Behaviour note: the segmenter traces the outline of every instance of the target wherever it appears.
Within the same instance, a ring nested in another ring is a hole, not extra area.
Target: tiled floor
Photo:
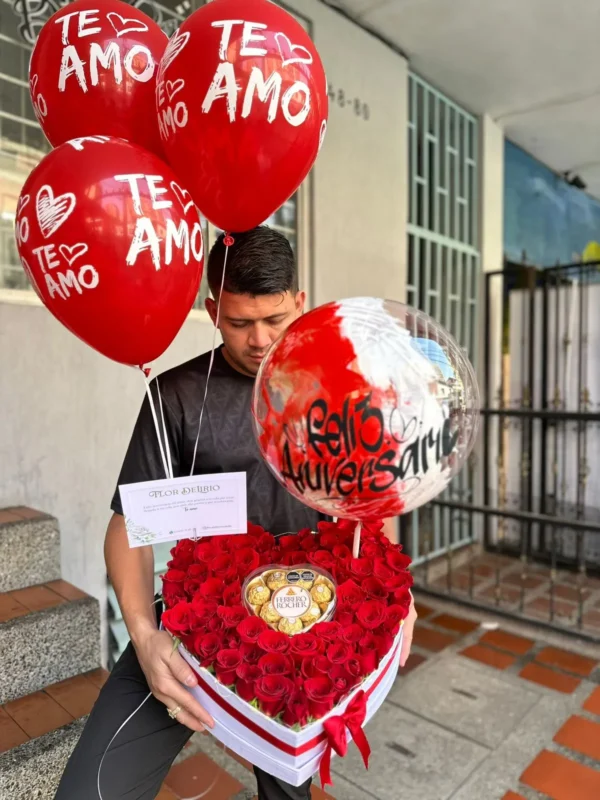
[[[58,580],[41,585],[33,586],[0,594],[0,623],[35,612],[41,611],[84,598],[88,596],[76,587],[62,580]]]
[[[49,687],[47,689],[10,702],[0,707],[0,754],[18,745],[63,726],[89,713],[108,674],[105,670],[99,669],[90,673],[67,680]]]

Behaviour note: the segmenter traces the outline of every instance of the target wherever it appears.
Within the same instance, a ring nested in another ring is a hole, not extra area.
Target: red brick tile
[[[0,593],[0,623],[9,621],[12,619],[23,616],[30,613],[28,608],[27,608],[21,603],[10,593]]]
[[[332,796],[316,785],[311,786],[311,800],[336,800]]]
[[[503,796],[502,800],[525,800],[525,798],[521,797],[523,796],[511,791],[509,791]]]
[[[4,524],[8,523],[17,522],[21,519],[18,515],[14,513],[9,509],[2,509],[0,512],[0,524]]]
[[[31,738],[35,738],[65,725],[72,721],[73,717],[49,696],[43,692],[37,692],[6,704],[4,708],[7,713]]]
[[[419,619],[425,619],[435,613],[434,609],[416,601],[415,606]]]
[[[526,590],[538,589],[542,585],[547,582],[543,576],[527,573],[524,578],[521,573],[513,573],[511,574],[503,575],[501,579],[503,583],[518,587],[519,589],[522,587]]]
[[[156,800],[179,800],[178,796],[165,785],[163,785],[159,793],[156,798]]]
[[[7,713],[0,706],[0,753],[5,752],[29,740],[27,735]]]
[[[582,621],[584,629],[589,628],[593,629],[600,630],[600,610],[591,609],[583,613]]]
[[[600,771],[575,762],[557,753],[544,750],[538,755],[534,761],[525,771],[521,777],[521,782],[554,800],[593,800],[600,797]]]
[[[587,699],[582,707],[587,711],[600,717],[600,687],[597,687]]]
[[[519,675],[526,680],[566,694],[572,693],[580,684],[580,680],[576,678],[559,673],[553,670],[535,663],[531,663],[526,665]]]
[[[490,645],[502,650],[509,652],[515,655],[524,655],[535,645],[534,641],[520,636],[509,633],[500,629],[486,632],[480,639],[480,643]]]
[[[29,507],[23,506],[16,506],[5,510],[17,516],[21,520],[29,520],[47,517],[47,514],[38,510]]]
[[[445,633],[417,625],[414,631],[412,644],[434,652],[438,652],[456,641],[456,637]]]
[[[78,718],[89,714],[99,694],[100,689],[84,676],[81,675],[47,687],[45,691],[74,718]]]
[[[554,737],[556,743],[594,759],[600,762],[600,724],[580,716],[574,715],[568,719]]]
[[[516,657],[507,653],[503,653],[481,645],[477,644],[469,647],[461,651],[461,655],[495,668],[502,670],[506,669],[516,662]]]
[[[479,623],[463,618],[454,616],[449,614],[441,614],[429,620],[432,625],[438,626],[462,634],[466,634],[470,633],[479,627]]]
[[[579,603],[580,599],[579,587],[561,584],[557,584],[554,588],[555,597],[575,603]],[[583,602],[589,598],[591,594],[590,590],[582,586],[581,597]]]
[[[499,588],[500,592],[500,604],[516,604],[520,599],[520,591],[514,587],[506,586],[501,584]],[[496,603],[496,587],[495,585],[477,593],[479,597],[481,597],[492,603]]]
[[[589,676],[594,669],[598,666],[598,661],[582,656],[572,652],[552,647],[546,647],[535,656],[537,662],[556,667],[583,677]]]
[[[110,674],[107,670],[102,668],[98,668],[98,669],[85,673],[85,677],[89,680],[96,686],[100,689],[103,687]]]
[[[58,580],[45,584],[46,587],[67,601],[73,601],[90,596],[73,585],[63,580]]]
[[[552,605],[549,595],[545,595],[536,598],[530,602],[527,602],[525,606],[525,613],[542,619],[549,620],[551,612],[551,604],[555,617],[561,617],[570,620],[576,617],[578,610],[575,604],[562,600],[559,598],[555,598]]]
[[[171,790],[181,797],[193,797],[209,789],[214,781],[214,785],[206,795],[206,800],[228,800],[233,795],[240,791],[244,787],[239,782],[203,753],[199,753],[195,756],[185,760],[171,769],[165,782]]]
[[[470,575],[463,572],[455,572],[453,571],[450,576],[450,589],[456,590],[460,590],[464,592],[469,592],[471,585]],[[449,583],[447,575],[433,581],[433,586],[443,591],[448,589]],[[475,588],[477,582],[475,579],[473,583],[473,588]]]
[[[489,565],[481,564],[474,567],[474,571],[477,576],[484,578],[488,578],[494,576],[496,573],[496,569]]]
[[[419,666],[423,663],[427,661],[426,657],[420,654],[416,653],[411,653],[408,658],[407,662],[404,667],[400,668],[398,674],[402,676],[407,674]]]
[[[54,607],[62,604],[66,601],[54,592],[42,585],[37,586],[33,586],[11,592],[14,598],[32,612],[39,611]]]

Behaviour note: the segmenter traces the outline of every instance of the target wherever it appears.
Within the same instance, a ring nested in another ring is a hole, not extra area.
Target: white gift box
[[[254,765],[293,786],[299,786],[318,771],[321,760],[329,744],[324,724],[329,718],[342,715],[359,692],[365,691],[367,703],[365,725],[383,703],[394,682],[398,670],[402,643],[402,626],[391,648],[375,671],[326,716],[297,731],[281,724],[251,706],[222,684],[209,672],[200,666],[197,660],[181,645],[180,652],[196,673],[200,685],[189,690],[214,719],[215,723],[211,733],[228,748]],[[346,728],[347,741],[351,740],[350,731]]]

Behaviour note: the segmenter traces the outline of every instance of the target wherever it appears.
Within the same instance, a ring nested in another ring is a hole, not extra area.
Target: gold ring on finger
[[[178,715],[181,711],[182,710],[180,706],[178,706],[173,709],[167,709],[168,714],[171,719],[176,720]]]

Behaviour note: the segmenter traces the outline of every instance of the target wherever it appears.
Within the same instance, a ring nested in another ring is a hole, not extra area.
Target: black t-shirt
[[[307,527],[315,531],[320,515],[294,498],[276,481],[259,452],[252,429],[251,401],[254,379],[238,372],[231,367],[218,348],[214,358],[193,474],[207,474],[242,471],[247,473],[248,520],[274,534],[294,532]],[[170,450],[174,478],[190,474],[211,353],[206,353],[159,376],[158,380]],[[137,420],[118,481],[118,485],[166,478],[149,402],[146,396]],[[115,513],[123,514],[118,486],[110,506]],[[151,386],[156,410],[162,432],[156,380]]]

